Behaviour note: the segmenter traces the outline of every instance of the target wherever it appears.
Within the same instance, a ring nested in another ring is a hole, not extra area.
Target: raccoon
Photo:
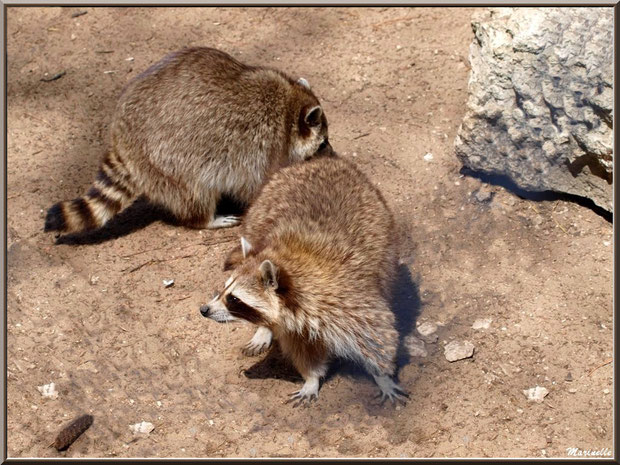
[[[186,226],[196,228],[218,228],[236,226],[240,221],[238,216],[215,216],[216,204],[223,195],[241,205],[248,205],[269,176],[282,167],[318,155],[331,155],[331,147],[328,140],[328,123],[320,103],[305,79],[296,80],[275,69],[245,65],[224,52],[210,48],[188,48],[170,54],[130,81],[121,94],[111,124],[111,146],[101,165],[93,185],[83,197],[58,203],[48,210],[44,230],[70,233],[99,228],[139,196],[165,208]]]
[[[352,163],[337,157],[323,160],[312,160],[285,168],[271,178],[247,212],[240,246],[232,251],[226,262],[226,268],[234,268],[222,291],[200,310],[202,315],[219,322],[244,320],[259,326],[253,338],[244,348],[245,354],[254,355],[267,349],[274,339],[305,380],[305,385],[289,399],[298,403],[309,403],[318,397],[320,378],[326,374],[329,360],[338,357],[359,362],[373,376],[381,391],[382,400],[404,400],[408,395],[393,380],[398,339],[394,316],[389,305],[397,264],[397,250],[391,236],[395,224],[392,215],[381,194]]]

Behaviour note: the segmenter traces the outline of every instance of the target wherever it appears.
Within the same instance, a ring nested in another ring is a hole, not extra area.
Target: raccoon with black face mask
[[[389,304],[397,263],[396,245],[392,239],[394,220],[381,194],[353,164],[337,157],[290,166],[276,173],[265,186],[247,214],[240,246],[231,252],[225,267],[234,269],[223,290],[201,310],[202,315],[219,322],[245,320],[260,327],[243,351],[251,355],[267,350],[274,338],[305,380],[305,385],[291,397],[299,403],[317,399],[320,379],[325,375],[330,359],[337,357],[359,362],[373,376],[381,391],[382,400],[404,400],[407,395],[393,379],[398,339],[394,316]]]
[[[121,94],[111,124],[111,147],[101,164],[94,184],[84,196],[70,201],[59,202],[48,210],[44,230],[70,233],[99,228],[140,196],[167,209],[189,228],[218,228],[234,226],[241,220],[236,216],[216,216],[216,203],[224,195],[242,205],[249,204],[270,175],[282,167],[317,155],[331,155],[327,121],[319,101],[304,78],[295,80],[278,70],[243,64],[224,52],[209,48],[187,48],[169,55],[132,80]]]

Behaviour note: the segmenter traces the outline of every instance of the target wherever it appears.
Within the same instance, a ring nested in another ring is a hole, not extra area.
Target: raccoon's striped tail
[[[102,226],[133,200],[135,196],[127,175],[121,175],[109,161],[110,157],[108,156],[100,169],[93,185],[84,196],[76,199],[57,203],[50,208],[47,213],[44,230],[45,232],[56,231],[63,233],[72,233],[96,229]]]

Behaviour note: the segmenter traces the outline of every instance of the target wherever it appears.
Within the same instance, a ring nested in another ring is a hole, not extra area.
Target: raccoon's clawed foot
[[[210,229],[215,229],[232,227],[237,226],[241,221],[241,217],[233,215],[229,215],[227,216],[216,216],[212,221],[208,223],[207,228]]]
[[[380,403],[382,404],[389,399],[394,405],[397,401],[405,405],[409,396],[403,389],[388,376],[374,376],[374,378],[381,391],[379,395],[375,396],[380,399]]]
[[[272,340],[272,331],[265,327],[259,327],[254,335],[250,341],[246,344],[242,350],[242,353],[247,356],[255,356],[260,354],[264,352],[271,346]]]
[[[318,401],[318,385],[313,388],[307,389],[307,382],[302,388],[302,389],[291,394],[289,399],[285,403],[295,402],[293,405],[294,408],[302,405],[309,406],[313,402]]]
[[[291,394],[289,399],[285,403],[295,402],[293,408],[303,404],[308,407],[312,402],[318,400],[319,380],[319,376],[308,376],[305,383],[302,388],[298,391]]]

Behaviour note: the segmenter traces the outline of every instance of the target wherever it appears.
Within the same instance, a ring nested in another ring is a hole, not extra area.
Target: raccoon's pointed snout
[[[326,137],[319,147],[317,151],[317,156],[333,156],[336,154],[335,153],[332,147],[327,138]]]
[[[201,313],[203,317],[209,317],[210,313],[211,310],[209,305],[208,304],[200,307],[200,313]]]

